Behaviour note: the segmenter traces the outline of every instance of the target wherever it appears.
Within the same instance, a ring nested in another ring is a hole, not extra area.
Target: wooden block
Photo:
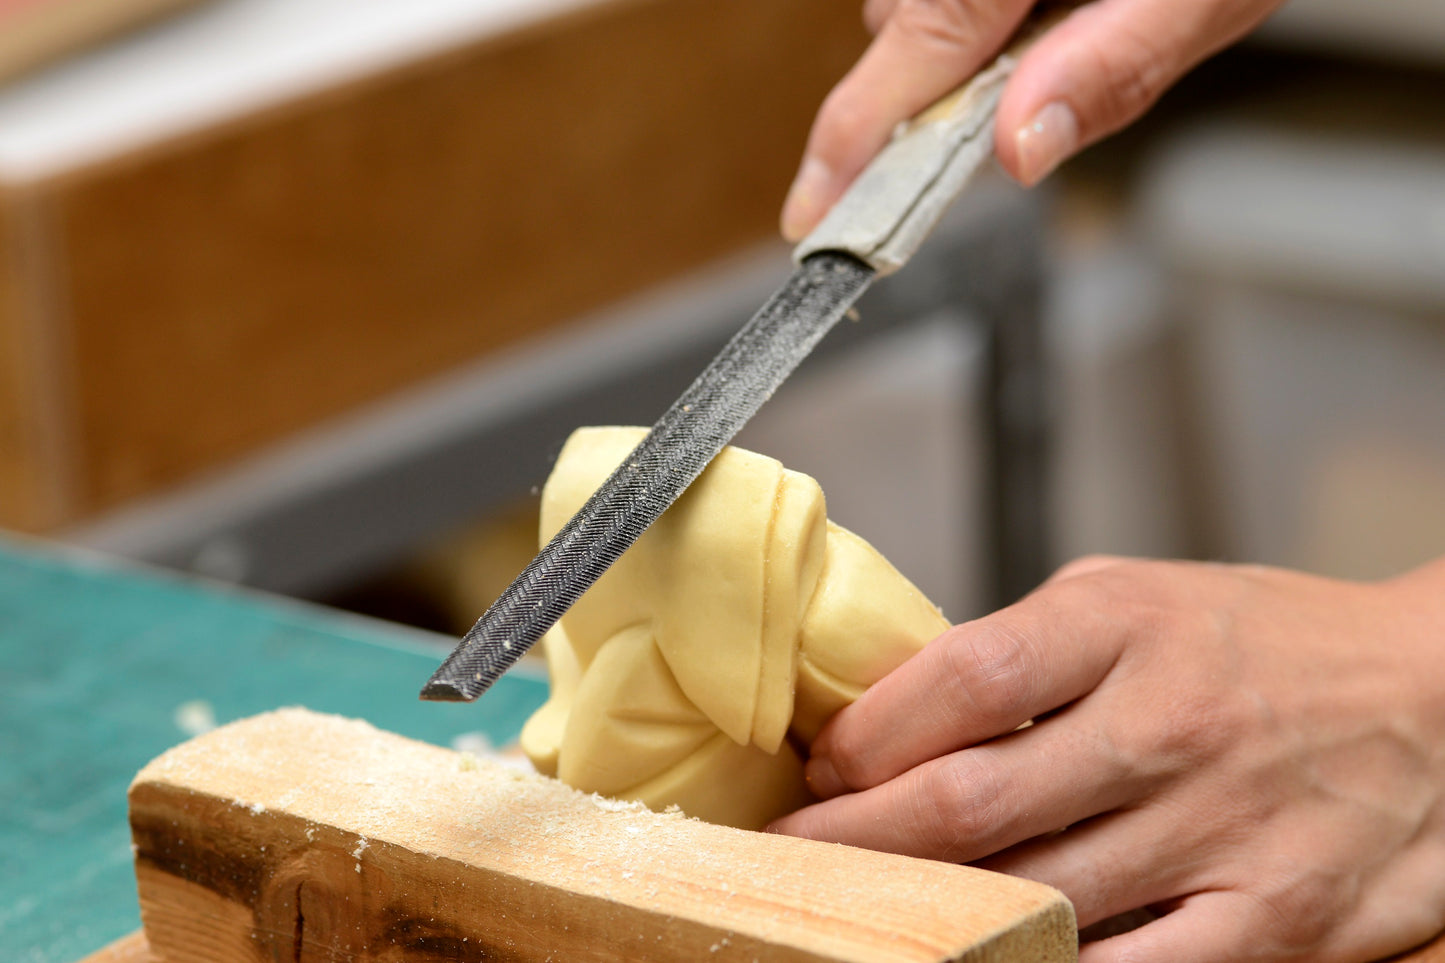
[[[122,938],[80,961],[78,963],[159,963],[151,952],[143,931],[138,931]]]
[[[576,0],[567,11],[311,87],[245,112],[187,121],[185,129],[59,161],[32,148],[23,163],[0,154],[0,297],[0,472],[0,525],[39,530],[79,519],[215,469],[278,439],[771,236],[814,110],[866,43],[855,6],[831,0]],[[50,352],[42,385],[11,385],[9,342],[17,338]]]
[[[142,917],[153,953],[165,963],[249,963],[264,960],[557,960],[976,961],[1036,963],[1077,959],[1073,909],[1059,893],[1042,885],[960,866],[721,827],[576,792],[559,783],[379,731],[364,723],[292,708],[235,723],[173,749],[142,770],[129,791]]]
[[[150,952],[142,931],[128,936],[79,963],[160,963]],[[1392,957],[1383,963],[1445,963],[1445,934],[1426,946],[1398,956]]]

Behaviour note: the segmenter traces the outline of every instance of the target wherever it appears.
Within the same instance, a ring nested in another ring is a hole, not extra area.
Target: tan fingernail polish
[[[821,213],[820,202],[831,180],[831,171],[821,162],[809,156],[803,163],[790,189],[784,205],[781,221],[782,234],[789,242],[796,242],[802,239],[814,225]]]
[[[1025,185],[1032,186],[1040,182],[1077,149],[1079,134],[1077,119],[1071,108],[1061,101],[1054,101],[1042,108],[1031,121],[1016,132],[1015,139],[1021,180]]]

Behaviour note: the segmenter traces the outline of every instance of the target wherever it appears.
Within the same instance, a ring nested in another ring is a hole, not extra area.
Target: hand
[[[1033,594],[1005,611],[951,629],[836,715],[815,741],[807,771],[815,792],[826,800],[773,823],[774,831],[931,858],[973,863],[1052,884],[1073,900],[1082,927],[1143,906],[1163,915],[1137,930],[1082,947],[1083,963],[1311,960],[1319,963],[1374,960],[1419,944],[1445,929],[1445,560],[1387,583],[1355,584],[1260,567],[1090,559],[1069,565]]]
[[[1255,27],[1284,0],[1091,0],[1053,28],[1026,53],[1005,90],[995,121],[996,153],[1005,171],[1030,187],[1078,150],[1135,120],[1188,69]],[[895,127],[968,78],[997,53],[1033,5],[1031,0],[866,0],[863,18],[877,38],[824,102],[811,131],[800,169],[783,210],[783,236],[795,242],[811,230],[889,137]]]

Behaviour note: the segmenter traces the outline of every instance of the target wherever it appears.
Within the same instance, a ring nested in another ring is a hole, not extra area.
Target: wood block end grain
[[[152,954],[142,930],[127,935],[79,961],[79,963],[160,963]]]
[[[129,791],[142,916],[152,950],[160,961],[359,960],[588,960],[1027,961],[1039,963],[1077,958],[1073,908],[1062,895],[1043,885],[964,867],[722,827],[577,792],[560,783],[380,731],[365,723],[290,708],[232,724],[169,751],[141,771]]]

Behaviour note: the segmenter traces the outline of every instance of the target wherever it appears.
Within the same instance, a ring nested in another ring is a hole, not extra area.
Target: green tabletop
[[[136,771],[154,756],[188,737],[181,724],[212,712],[219,723],[291,704],[367,719],[380,727],[441,744],[479,732],[497,746],[513,740],[525,719],[546,697],[544,680],[513,672],[473,705],[421,703],[415,695],[444,652],[447,639],[284,599],[228,588],[18,540],[0,538],[0,943],[6,959],[29,963],[71,963],[139,926],[125,806],[125,790]]]

